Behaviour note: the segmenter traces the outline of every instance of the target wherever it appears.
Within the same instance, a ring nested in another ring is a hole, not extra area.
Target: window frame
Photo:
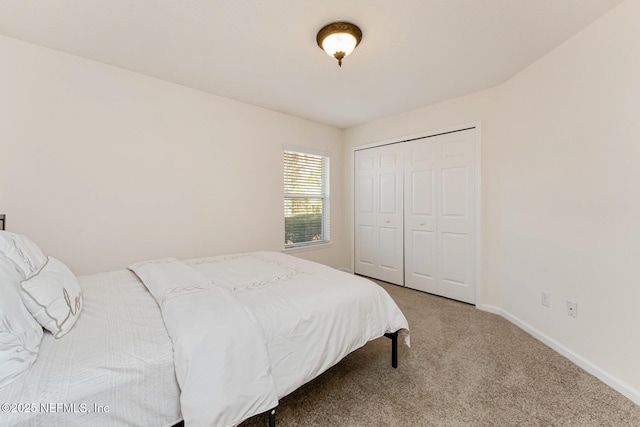
[[[283,157],[283,183],[284,201],[283,218],[286,223],[287,214],[286,210],[287,200],[298,198],[303,198],[320,199],[322,202],[322,210],[321,239],[287,244],[285,239],[283,250],[285,252],[294,252],[312,250],[330,246],[331,245],[330,234],[330,209],[331,205],[330,200],[330,171],[331,157],[329,152],[305,147],[287,145],[283,145],[282,153]],[[286,185],[287,178],[285,152],[291,152],[306,155],[322,157],[322,191],[320,197],[316,194],[298,194],[286,192]],[[284,237],[286,240],[286,226],[285,224]]]

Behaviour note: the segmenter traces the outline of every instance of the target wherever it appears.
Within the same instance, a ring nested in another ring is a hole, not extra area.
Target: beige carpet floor
[[[390,367],[390,339],[382,338],[369,343],[314,380],[282,399],[277,410],[277,427],[334,426],[619,426],[640,426],[640,407],[500,316],[481,311],[472,306],[393,285],[383,284],[407,317],[411,330],[411,349],[399,343],[399,368]],[[267,426],[268,417],[263,413],[244,422],[243,427]]]

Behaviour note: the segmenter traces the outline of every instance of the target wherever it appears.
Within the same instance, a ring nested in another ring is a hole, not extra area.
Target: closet
[[[477,265],[478,193],[476,128],[462,130],[369,148],[356,149],[354,175],[354,273],[470,303],[475,303]]]

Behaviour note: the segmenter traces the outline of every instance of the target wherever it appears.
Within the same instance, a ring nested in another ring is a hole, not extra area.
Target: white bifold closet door
[[[476,133],[474,128],[466,130],[356,151],[355,156],[355,273],[470,303],[475,303],[476,251]]]
[[[449,133],[406,143],[404,216],[405,228],[405,286],[469,303],[475,303],[476,251],[476,177],[475,129]]]
[[[404,155],[393,145],[389,145],[355,152],[356,173],[355,178],[355,269],[356,273],[375,278],[399,285],[403,284],[403,171]]]

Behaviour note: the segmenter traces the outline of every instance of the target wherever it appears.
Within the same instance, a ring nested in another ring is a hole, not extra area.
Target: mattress
[[[74,328],[61,339],[54,339],[51,334],[45,333],[37,359],[32,368],[21,377],[6,387],[0,389],[0,403],[4,404],[0,413],[0,426],[84,426],[101,427],[130,425],[141,426],[170,426],[181,420],[179,401],[180,392],[175,376],[172,345],[165,328],[159,308],[145,287],[131,271],[122,270],[79,277],[84,297],[84,309]]]

